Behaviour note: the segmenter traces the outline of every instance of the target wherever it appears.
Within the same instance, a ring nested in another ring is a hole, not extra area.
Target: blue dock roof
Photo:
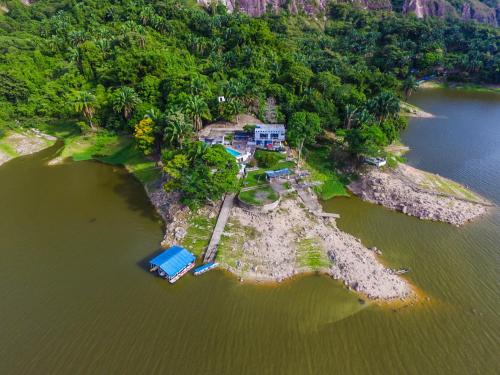
[[[150,260],[150,264],[156,266],[160,268],[171,278],[175,276],[191,263],[195,261],[196,257],[186,249],[180,246],[173,246],[160,254],[154,258]]]

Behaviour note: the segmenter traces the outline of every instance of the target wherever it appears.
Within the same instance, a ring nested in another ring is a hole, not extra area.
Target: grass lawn
[[[17,152],[15,150],[11,145],[4,141],[3,143],[1,138],[0,140],[0,152],[3,153],[12,158],[18,156]]]
[[[483,92],[487,92],[500,93],[500,88],[498,85],[478,84],[474,83],[452,82],[442,82],[434,80],[424,82],[420,86],[423,88],[445,88],[462,90]]]
[[[242,185],[244,187],[251,187],[261,185],[263,184],[267,184],[266,175],[265,177],[265,172],[262,168],[257,170],[253,171],[247,173],[247,174],[243,180]]]
[[[280,162],[272,167],[273,168],[266,169],[266,171],[269,170],[278,170],[287,168],[290,169],[294,169],[296,165],[295,164],[293,161],[282,161]]]
[[[159,177],[161,170],[155,167],[155,162],[147,158],[135,147],[133,140],[130,136],[126,136],[104,131],[81,134],[75,134],[71,133],[65,140],[65,146],[60,155],[63,158],[70,158],[76,161],[90,160],[94,159],[113,165],[122,165],[140,181],[144,184],[150,182]],[[71,131],[70,127],[64,128],[62,126],[58,132]]]
[[[205,216],[199,215],[193,212],[188,219],[188,224],[187,233],[181,243],[181,245],[197,256],[201,256],[206,249],[210,241],[216,222],[216,218],[211,219]]]
[[[319,239],[315,238],[302,238],[297,244],[297,261],[300,267],[310,268],[308,269],[316,270],[329,267],[330,263],[325,253],[321,247],[319,243]]]
[[[425,174],[426,179],[421,183],[421,187],[430,189],[435,190],[444,194],[454,196],[460,198],[464,198],[473,201],[481,201],[481,198],[463,186],[455,182],[439,176],[428,173]]]
[[[336,196],[349,196],[345,186],[348,182],[346,178],[341,176],[335,172],[332,161],[330,157],[331,153],[331,146],[325,145],[324,146],[312,148],[305,150],[305,166],[310,171],[312,181],[320,181],[322,184],[314,188],[316,192],[322,200],[330,199]]]
[[[448,83],[444,83],[441,87],[445,87],[447,88],[463,90],[481,92],[485,92],[500,93],[500,87],[493,85],[485,85],[470,83],[457,83],[452,82]]]
[[[239,193],[239,199],[247,204],[258,205],[258,206],[268,204],[273,202],[277,200],[280,196],[268,185],[251,190],[243,191]]]
[[[144,184],[146,184],[160,177],[161,169],[155,166],[155,162],[145,157],[140,150],[138,150],[131,141],[129,144],[115,152],[115,153],[108,156],[96,158],[99,160],[114,165],[124,165],[129,172],[133,174],[136,178]]]
[[[45,121],[41,120],[32,126],[43,132],[43,133],[52,135],[60,139],[64,139],[74,137],[81,135],[81,131],[75,122],[69,121],[56,121],[58,120]]]
[[[128,137],[120,136],[116,134],[107,132],[98,132],[96,133],[87,133],[76,136],[71,136],[65,139],[65,146],[61,154],[61,158],[71,158],[76,161],[90,160],[96,157],[104,157],[112,155],[116,153],[131,143],[132,139]]]
[[[257,170],[249,172],[247,174],[243,180],[242,187],[251,187],[269,183],[266,180],[265,172],[287,168],[291,169],[295,168],[295,163],[292,161],[280,161],[271,168],[261,168]]]

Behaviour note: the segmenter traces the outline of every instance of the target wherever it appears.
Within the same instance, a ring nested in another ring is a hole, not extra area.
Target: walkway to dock
[[[210,242],[205,253],[204,260],[205,263],[214,261],[217,251],[218,246],[226,224],[229,218],[230,214],[232,208],[234,203],[235,193],[228,193],[225,197],[221,208],[219,214],[216,225],[212,234]]]
[[[340,218],[340,215],[334,213],[330,213],[324,212],[322,207],[318,201],[317,197],[311,192],[309,187],[302,188],[297,184],[293,187],[295,188],[299,196],[303,202],[305,206],[309,209],[310,212],[319,217],[323,217]]]

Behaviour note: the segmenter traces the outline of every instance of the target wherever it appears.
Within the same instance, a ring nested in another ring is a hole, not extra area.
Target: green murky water
[[[151,276],[144,268],[144,263],[155,251],[162,234],[162,227],[139,184],[122,170],[97,163],[81,162],[49,167],[45,163],[56,151],[56,147],[33,156],[11,161],[0,168],[0,373],[7,374],[333,374],[494,374],[499,372],[500,300],[498,296],[498,273],[500,241],[500,215],[498,211],[461,229],[442,224],[424,222],[362,202],[355,198],[330,201],[325,204],[341,214],[340,226],[383,250],[385,261],[395,267],[404,266],[413,269],[407,277],[431,299],[419,305],[396,311],[358,302],[358,297],[327,277],[311,276],[289,281],[278,287],[243,285],[218,270],[197,278],[187,276],[174,286]],[[471,171],[469,185],[481,180],[489,198],[500,200],[500,181],[487,177],[492,164],[485,163],[485,170]],[[448,110],[454,111],[454,100],[445,93],[432,94],[444,116]],[[493,125],[500,132],[500,114],[494,112]],[[469,137],[468,142],[483,142],[480,132],[476,138]],[[419,136],[408,134],[408,144]],[[415,151],[421,163],[426,158]],[[500,135],[496,140],[498,154]]]

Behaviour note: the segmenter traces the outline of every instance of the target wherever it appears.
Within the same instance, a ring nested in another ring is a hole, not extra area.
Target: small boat
[[[410,269],[406,268],[405,268],[398,270],[394,270],[394,274],[399,275],[405,274],[406,273],[410,271]]]
[[[196,276],[200,275],[218,266],[218,263],[210,262],[207,263],[202,265],[194,269],[193,274]]]

